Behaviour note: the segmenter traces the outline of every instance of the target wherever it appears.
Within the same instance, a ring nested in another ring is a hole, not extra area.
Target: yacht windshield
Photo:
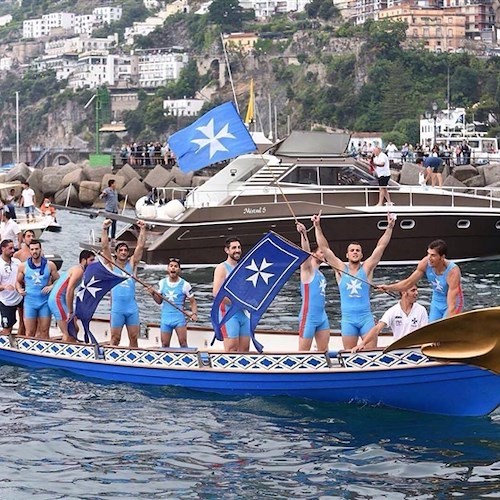
[[[376,180],[372,176],[353,165],[323,165],[319,166],[303,165],[297,165],[279,181],[285,183],[308,185],[335,186],[338,185],[377,185]]]

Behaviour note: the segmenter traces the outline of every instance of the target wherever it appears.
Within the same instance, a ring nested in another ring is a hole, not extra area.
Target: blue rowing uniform
[[[25,268],[24,278],[26,295],[24,301],[24,317],[30,319],[43,318],[50,317],[50,310],[48,304],[49,294],[42,294],[42,289],[49,285],[51,274],[47,259],[42,258],[41,266],[37,267],[33,264],[31,257],[26,261]]]
[[[432,287],[433,292],[432,293],[431,304],[429,314],[429,321],[432,322],[444,318],[448,308],[447,298],[449,287],[447,281],[447,277],[450,271],[456,267],[456,264],[449,261],[447,266],[442,274],[437,274],[432,266],[428,263],[426,270],[426,276]],[[461,312],[463,308],[464,298],[461,286],[460,285],[456,303],[456,311]]]
[[[161,332],[170,333],[177,327],[181,327],[186,326],[186,316],[180,310],[184,310],[184,305],[185,299],[193,297],[192,287],[187,281],[182,278],[175,282],[170,281],[169,278],[163,278],[159,283],[158,292],[164,296],[168,301],[176,305],[179,309],[165,301],[163,301],[161,312]]]
[[[366,334],[375,325],[370,303],[370,287],[368,283],[368,279],[362,264],[354,277],[344,273],[349,273],[349,266],[346,264],[340,280],[338,284],[340,295],[342,319],[341,320],[341,334],[350,336],[354,335],[357,336]]]
[[[48,300],[48,304],[51,312],[54,317],[57,321],[66,320],[68,316],[68,311],[66,301],[66,294],[67,286],[69,281],[68,272],[63,272],[55,283],[49,295]]]
[[[222,325],[221,330],[224,338],[228,338],[233,339],[238,338],[241,336],[250,336],[250,320],[245,311],[240,310],[233,315],[229,320]],[[220,305],[219,314],[219,321],[221,321],[227,311],[228,307],[224,302]],[[224,262],[228,276],[233,270],[235,266],[231,266],[228,262]]]
[[[301,283],[301,290],[302,304],[299,319],[299,335],[305,339],[313,338],[316,332],[330,329],[327,315],[325,310],[326,280],[322,272],[316,270],[311,283]]]
[[[135,280],[130,277],[111,289],[111,328],[122,328],[124,325],[129,326],[139,326],[139,311],[135,296]],[[133,273],[133,269],[129,260],[124,267],[124,270],[131,274]],[[119,267],[114,266],[113,273],[125,275]]]

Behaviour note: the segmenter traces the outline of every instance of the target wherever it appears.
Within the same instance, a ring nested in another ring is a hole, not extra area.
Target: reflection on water
[[[171,388],[156,388],[98,383],[52,371],[35,371],[0,365],[0,496],[6,499],[31,497],[43,499],[68,498],[377,498],[492,498],[498,496],[500,410],[485,418],[447,418],[373,407],[355,407],[281,398],[231,398]],[[467,309],[497,304],[499,264],[462,264]],[[60,235],[48,234],[44,243],[46,251],[62,253],[66,268],[76,263],[79,250],[75,243],[93,229],[99,233],[99,221],[60,213],[63,231]],[[284,289],[263,319],[264,326],[295,328],[298,311],[298,282],[296,276]],[[186,270],[184,277],[195,286],[203,322],[207,322],[211,300],[212,269]],[[412,268],[380,268],[376,271],[375,282],[394,281],[407,275]],[[338,294],[333,285],[333,275],[329,271],[328,310],[334,326],[338,326]],[[138,293],[143,317],[159,319],[159,307],[148,298]],[[394,300],[378,293],[373,299],[374,312],[379,316]],[[151,284],[157,282],[163,274],[142,272],[141,277]],[[421,302],[428,304],[429,290],[424,284],[421,288]]]

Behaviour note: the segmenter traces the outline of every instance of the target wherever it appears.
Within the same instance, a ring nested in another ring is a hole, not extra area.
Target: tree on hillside
[[[255,16],[254,11],[248,11],[243,9],[237,0],[214,0],[209,7],[209,20],[213,23],[219,25],[222,31],[228,33],[241,31],[243,26],[243,22],[254,18]]]
[[[305,6],[305,10],[309,18],[320,18],[324,20],[329,20],[340,15],[338,8],[334,6],[332,0],[313,0]]]

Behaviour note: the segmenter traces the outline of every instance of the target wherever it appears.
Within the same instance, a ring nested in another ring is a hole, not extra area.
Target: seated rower
[[[400,301],[387,310],[383,315],[381,319],[363,338],[361,342],[351,349],[351,352],[357,352],[366,348],[376,348],[378,335],[388,326],[392,329],[394,341],[404,336],[421,327],[425,326],[428,322],[428,315],[426,309],[420,304],[416,302],[418,298],[418,287],[415,285],[410,288],[402,292]]]
[[[190,283],[180,277],[181,269],[180,260],[176,258],[170,258],[167,270],[167,277],[160,280],[158,290],[149,289],[155,302],[162,305],[161,316],[161,341],[162,347],[170,347],[171,338],[174,329],[177,335],[180,347],[188,347],[187,340],[187,326],[186,315],[189,315],[191,320],[197,321],[197,304]],[[183,313],[186,298],[190,301],[191,313]]]
[[[40,210],[43,215],[48,215],[53,217],[55,222],[56,220],[56,209],[53,207],[49,198],[45,198],[42,203],[40,207]]]
[[[79,257],[79,264],[72,267],[66,272],[63,272],[59,278],[54,284],[49,296],[48,303],[51,312],[57,322],[58,326],[62,333],[64,342],[74,342],[75,340],[69,335],[68,328],[68,319],[74,314],[74,304],[75,290],[80,284],[83,278],[84,272],[88,265],[95,260],[95,254],[89,250],[81,250]]]

